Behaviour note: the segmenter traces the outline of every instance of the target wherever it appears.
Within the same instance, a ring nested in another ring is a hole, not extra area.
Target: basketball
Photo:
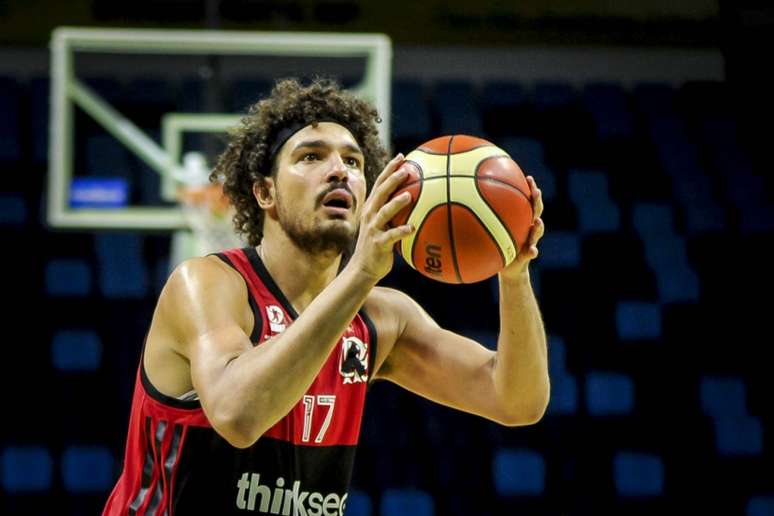
[[[491,277],[511,263],[528,237],[533,217],[530,188],[521,169],[506,152],[484,139],[465,135],[441,136],[423,144],[407,155],[401,167],[407,170],[408,177],[393,196],[409,191],[413,201],[390,221],[393,226],[411,223],[417,230],[396,244],[397,251],[410,266],[431,279],[454,284],[478,282]]]

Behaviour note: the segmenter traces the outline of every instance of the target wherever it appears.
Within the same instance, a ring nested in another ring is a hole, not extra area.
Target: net
[[[223,191],[222,181],[210,182],[209,177],[210,172],[203,154],[190,151],[183,156],[183,166],[175,175],[179,185],[177,192],[177,197],[182,209],[183,215],[191,231],[178,232],[176,245],[184,247],[181,251],[190,256],[201,256],[234,247],[241,247],[247,244],[234,231],[232,221],[234,214],[234,208]]]

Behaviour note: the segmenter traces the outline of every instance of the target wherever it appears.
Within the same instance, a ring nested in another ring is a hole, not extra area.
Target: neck
[[[265,233],[258,249],[258,253],[272,277],[298,313],[302,312],[323,289],[334,280],[337,274],[341,259],[341,254],[326,253],[312,254],[297,247],[287,236],[283,231]]]

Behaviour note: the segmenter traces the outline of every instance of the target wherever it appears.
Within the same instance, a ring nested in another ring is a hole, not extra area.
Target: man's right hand
[[[361,216],[358,240],[352,257],[347,267],[352,267],[376,283],[390,271],[393,265],[393,248],[395,243],[413,233],[416,229],[407,223],[393,228],[388,224],[399,211],[411,203],[411,195],[407,192],[390,199],[393,193],[408,176],[407,172],[400,167],[405,157],[400,152],[386,166],[378,177],[370,194],[364,205]]]

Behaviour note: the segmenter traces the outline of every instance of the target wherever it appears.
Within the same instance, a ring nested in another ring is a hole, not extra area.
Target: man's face
[[[321,122],[315,127],[307,126],[292,136],[283,146],[277,157],[277,172],[275,178],[278,222],[294,243],[302,249],[311,252],[341,252],[349,246],[357,233],[359,218],[366,194],[363,153],[349,130],[334,122]]]

